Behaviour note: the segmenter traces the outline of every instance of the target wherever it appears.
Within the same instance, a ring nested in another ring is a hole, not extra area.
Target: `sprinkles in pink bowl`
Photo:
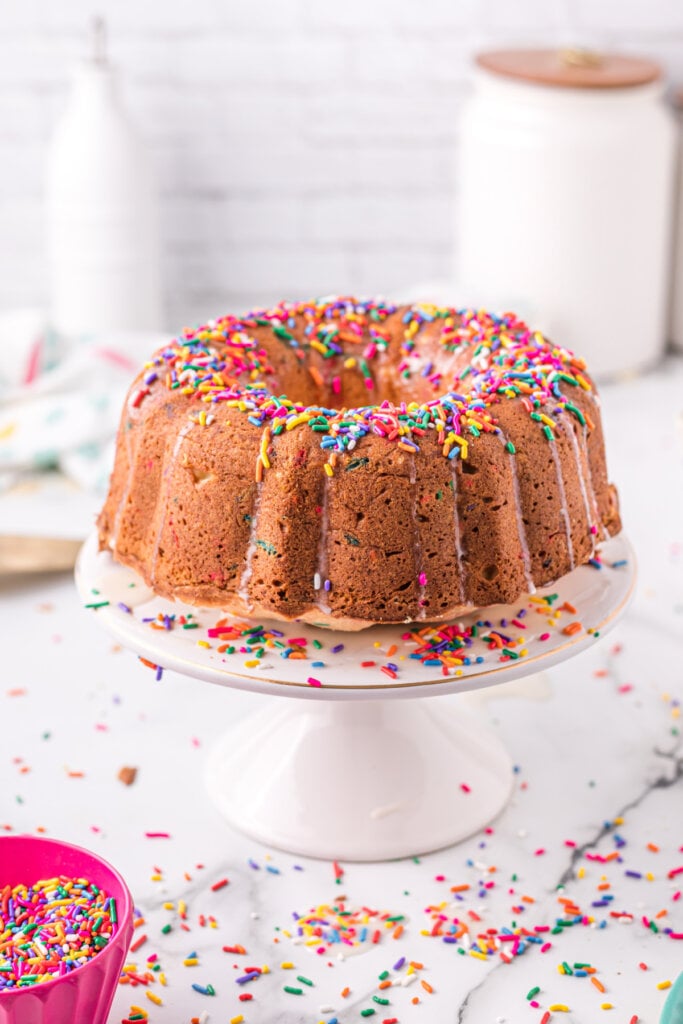
[[[133,931],[131,896],[123,879],[114,868],[89,851],[55,840],[30,836],[0,837],[0,1024],[15,1024],[30,1019],[33,1024],[58,1024],[66,1020],[86,1020],[91,1024],[105,1024]]]

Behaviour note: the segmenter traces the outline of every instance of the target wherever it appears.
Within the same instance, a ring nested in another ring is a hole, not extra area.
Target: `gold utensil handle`
[[[33,536],[0,534],[0,573],[8,574],[13,573],[17,574],[37,572],[54,572],[71,570],[74,566],[77,554],[83,542],[79,540]]]

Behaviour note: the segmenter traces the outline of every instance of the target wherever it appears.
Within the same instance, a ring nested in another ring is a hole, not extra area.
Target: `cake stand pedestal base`
[[[95,595],[98,620],[119,642],[135,650],[147,663],[229,688],[243,689],[273,698],[260,713],[240,724],[216,746],[207,766],[206,781],[215,804],[234,826],[266,844],[305,856],[363,861],[401,858],[446,847],[481,830],[502,810],[512,791],[511,761],[496,736],[462,705],[468,693],[505,683],[504,691],[542,699],[547,683],[542,676],[512,688],[510,684],[557,664],[590,646],[616,623],[633,593],[636,575],[634,553],[623,534],[603,543],[598,568],[582,565],[530,600],[472,610],[458,621],[461,632],[471,629],[466,654],[458,668],[435,657],[422,658],[407,624],[382,625],[354,633],[320,629],[297,621],[295,645],[306,647],[312,660],[288,657],[281,642],[274,643],[265,624],[261,653],[244,661],[248,645],[236,641],[229,652],[216,638],[217,610],[203,610],[158,598],[133,571],[115,563],[110,553],[100,550],[95,531],[82,548],[76,571],[77,586],[85,603],[91,606]],[[522,617],[524,655],[504,661],[476,625],[496,628]],[[545,615],[537,616],[537,601],[555,603],[559,590],[585,625],[576,632],[547,626]],[[207,632],[209,642],[198,644],[195,630],[150,628],[160,616],[177,625],[181,615],[193,616],[193,627]],[[288,637],[293,627],[277,622],[272,637]],[[389,656],[399,671],[383,672]],[[235,620],[237,635],[244,636],[245,623]],[[311,685],[310,670],[315,670],[320,686]]]
[[[512,763],[501,743],[479,718],[464,709],[459,701],[406,700],[367,700],[303,701],[289,698],[272,703],[237,726],[216,745],[208,761],[206,779],[211,798],[231,824],[260,841],[289,852],[320,858],[365,861],[401,858],[446,847],[479,831],[501,811],[512,790]]]

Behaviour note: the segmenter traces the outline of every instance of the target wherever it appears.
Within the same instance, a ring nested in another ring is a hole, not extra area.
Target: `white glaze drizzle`
[[[321,503],[320,524],[320,531],[318,541],[316,565],[316,573],[314,578],[314,601],[315,607],[325,614],[330,614],[332,610],[325,599],[324,583],[327,577],[328,506],[328,491],[330,478],[327,473],[323,473],[323,491]],[[318,581],[318,587],[315,586]]]
[[[414,528],[414,555],[415,567],[418,578],[418,588],[419,592],[417,620],[423,620],[426,616],[426,608],[423,602],[426,588],[426,584],[419,583],[419,579],[424,573],[422,548],[419,524],[417,516],[417,498],[418,494],[417,481],[416,456],[413,455],[409,462],[410,474],[409,479],[413,488],[412,513]]]
[[[572,540],[571,537],[571,524],[566,501],[566,495],[559,457],[557,451],[557,441],[549,441],[556,470],[558,489],[561,505],[560,514],[564,521],[570,566],[570,570],[575,569],[575,564]]]
[[[599,516],[596,499],[591,484],[590,493],[593,503],[592,511],[584,471],[584,466],[579,446],[572,424],[570,423],[565,429],[571,440],[576,462],[580,487],[582,495],[589,529],[599,523]],[[597,535],[591,531],[592,549],[593,554],[596,546]],[[587,450],[585,451],[586,463],[589,473]]]
[[[595,520],[598,531],[597,540],[604,539],[607,535],[602,519],[599,507],[595,488],[593,483],[593,479],[588,446],[588,427],[585,423],[583,426],[584,442],[584,448],[586,460],[586,468],[588,476],[588,481],[590,493],[592,497],[595,510]]]
[[[161,538],[166,521],[166,515],[168,507],[170,487],[167,476],[165,480],[162,475],[164,495],[155,538],[151,554],[150,575],[152,582],[156,582],[156,569]],[[166,472],[176,464],[182,443],[195,425],[194,421],[189,420],[177,435],[170,461],[164,460],[164,468]]]
[[[465,584],[463,566],[463,554],[458,503],[457,468],[456,464],[457,460],[452,460],[452,483],[454,507],[454,532],[455,548],[458,567],[458,574],[460,590],[460,602],[465,604]]]
[[[252,562],[256,549],[256,533],[258,525],[258,519],[260,508],[263,484],[261,480],[257,484],[257,490],[252,509],[250,526],[249,539],[245,560],[245,567],[242,573],[237,593],[248,611],[252,611],[253,605],[249,598],[248,586],[253,572]]]
[[[523,567],[528,593],[533,594],[536,590],[532,572],[531,558],[522,514],[521,499],[517,469],[517,461],[515,456],[512,452],[508,452],[510,463],[513,488],[515,511],[518,535],[522,557]]]

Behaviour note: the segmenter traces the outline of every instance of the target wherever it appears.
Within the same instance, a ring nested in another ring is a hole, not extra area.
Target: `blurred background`
[[[47,303],[45,228],[45,174],[48,145],[66,103],[72,66],[90,51],[89,30],[94,15],[106,18],[109,54],[117,66],[126,109],[153,158],[160,191],[164,327],[174,329],[219,313],[277,300],[335,292],[398,294],[423,281],[443,277],[457,236],[452,204],[458,187],[456,161],[460,108],[467,91],[474,52],[501,47],[578,45],[654,57],[664,67],[670,85],[683,83],[683,5],[677,0],[373,0],[199,0],[68,2],[5,0],[0,13],[0,307]]]
[[[255,307],[334,293],[514,310],[557,342],[584,355],[600,385],[652,371],[683,341],[683,244],[680,103],[683,80],[683,5],[677,0],[258,0],[174,0],[140,3],[135,0],[5,0],[0,13],[0,534],[87,533],[108,480],[120,410],[129,383],[145,357],[184,326]],[[680,374],[683,361],[670,355],[665,374]]]

